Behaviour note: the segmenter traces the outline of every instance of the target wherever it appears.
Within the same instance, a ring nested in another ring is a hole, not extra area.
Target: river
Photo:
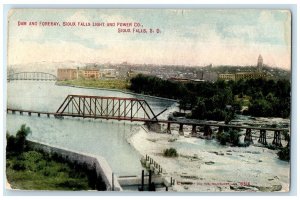
[[[32,132],[28,138],[53,145],[89,154],[100,155],[106,158],[112,169],[116,175],[139,175],[142,169],[140,162],[141,155],[127,142],[127,138],[132,134],[136,133],[141,127],[138,123],[125,122],[127,123],[109,120],[69,118],[61,120],[61,119],[42,117],[15,114],[7,114],[7,131],[14,135],[23,123],[31,128]],[[12,81],[7,84],[7,107],[10,108],[39,111],[55,112],[61,104],[67,95],[71,94],[134,98],[141,98],[142,96],[115,91],[79,88],[63,86],[58,86],[52,81]],[[166,100],[148,97],[142,97],[148,102],[154,113],[158,113],[167,107],[169,109],[159,118],[166,119],[169,113],[175,110],[176,106],[174,102]]]
[[[148,134],[141,128],[142,124],[110,120],[71,118],[61,119],[42,117],[14,114],[7,114],[7,132],[15,134],[23,123],[31,128],[32,134],[28,138],[80,152],[104,156],[117,176],[140,175],[142,168],[139,160],[144,154],[148,154],[161,164],[163,168],[168,169],[168,173],[178,180],[187,175],[195,175],[199,178],[189,188],[177,186],[177,191],[232,191],[228,188],[223,188],[197,185],[211,183],[223,183],[243,181],[249,181],[260,188],[272,185],[282,185],[282,191],[288,191],[290,178],[290,163],[278,159],[276,151],[252,145],[246,148],[223,146],[219,145],[217,141],[213,140],[209,141],[196,138],[178,136],[178,127],[172,127],[174,135],[160,134]],[[67,95],[71,94],[139,98],[145,99],[156,114],[168,107],[168,110],[158,118],[167,120],[168,114],[178,109],[174,101],[126,93],[118,91],[78,88],[65,86],[57,86],[54,82],[32,81],[12,81],[7,84],[7,106],[10,108],[52,112],[56,111]],[[270,125],[276,124],[285,127],[289,126],[290,120],[277,118],[256,118],[240,116],[233,122],[243,125],[255,124],[257,126],[269,124]],[[161,156],[161,152],[167,147],[175,147],[182,156],[174,160]],[[268,133],[268,143],[272,143],[272,133]],[[258,135],[257,131],[253,136],[256,144]],[[185,127],[185,133],[190,133],[190,127]],[[212,161],[213,165],[206,165]],[[197,159],[192,158],[196,155]],[[283,141],[284,146],[287,143]]]

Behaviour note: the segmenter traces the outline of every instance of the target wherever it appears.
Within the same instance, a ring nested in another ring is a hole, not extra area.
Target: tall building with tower
[[[263,63],[263,59],[261,55],[259,55],[257,63],[257,71],[247,72],[228,73],[224,74],[218,74],[218,79],[223,80],[229,81],[230,80],[236,81],[242,79],[253,79],[262,78],[266,78],[268,77],[267,73],[266,73],[262,71]]]
[[[257,64],[257,68],[258,72],[261,72],[262,71],[263,63],[263,59],[261,55],[259,55]]]

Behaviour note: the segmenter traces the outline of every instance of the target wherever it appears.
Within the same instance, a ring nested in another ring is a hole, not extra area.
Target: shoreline
[[[59,83],[55,82],[55,85],[60,86],[73,87],[78,88],[89,89],[100,90],[104,90],[111,91],[120,92],[124,94],[128,94],[138,96],[145,96],[145,97],[157,99],[171,101],[178,104],[179,100],[171,99],[163,97],[152,96],[150,95],[136,93],[132,92],[119,89],[105,88],[89,87],[84,86],[80,86],[68,84]]]

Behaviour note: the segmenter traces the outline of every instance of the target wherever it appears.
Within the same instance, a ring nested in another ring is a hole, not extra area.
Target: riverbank
[[[135,93],[125,89],[119,89],[107,88],[91,87],[76,85],[63,83],[61,82],[56,82],[55,85],[60,86],[64,86],[78,88],[86,89],[103,90],[109,91],[118,92],[125,94],[127,94],[131,95],[151,98],[155,99],[171,101],[175,103],[175,102],[179,102],[178,100],[165,98],[164,97],[150,96],[152,95],[141,94]]]
[[[174,191],[185,192],[234,192],[238,191],[249,192],[267,192],[274,191],[289,192],[290,170],[290,163],[279,160],[276,154],[276,151],[256,146],[252,146],[244,148],[225,146],[219,145],[215,140],[205,140],[193,137],[181,136],[174,130],[172,134],[160,134],[152,132],[147,133],[142,128],[139,132],[133,135],[128,140],[133,147],[144,156],[147,154],[157,162],[165,171],[165,176],[169,176],[176,180],[174,187]],[[177,158],[167,158],[163,156],[163,150],[171,147],[176,149],[179,155]]]
[[[6,157],[6,174],[9,185],[9,188],[15,189],[28,190],[61,190],[65,191],[69,190],[73,191],[84,190],[93,190],[87,175],[83,170],[76,169],[69,164],[50,157],[50,156],[40,152],[31,150],[20,153],[19,155],[15,154],[8,154]]]
[[[76,79],[72,80],[68,80],[62,81],[64,80],[58,81],[56,81],[62,84],[71,85],[73,85],[87,87],[102,88],[117,89],[124,90],[128,88],[129,88],[130,84],[129,81],[128,81],[124,79]]]

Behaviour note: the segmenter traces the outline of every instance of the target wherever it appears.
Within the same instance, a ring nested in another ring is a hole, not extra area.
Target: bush
[[[26,138],[31,132],[30,128],[28,126],[27,128],[25,124],[22,124],[20,130],[19,129],[16,135],[16,151],[19,152],[23,152],[25,148],[26,144]]]
[[[75,191],[78,190],[86,190],[91,189],[85,184],[87,183],[78,182],[78,180],[74,179],[67,179],[69,180],[65,180],[60,183],[57,184],[58,187],[63,187],[70,188]]]
[[[228,140],[229,136],[228,132],[224,132],[223,134],[219,134],[217,139],[218,139],[221,145],[226,145],[226,144],[229,140],[229,138]]]
[[[230,137],[230,141],[234,146],[238,146],[239,145],[239,141],[240,133],[236,130],[230,130],[229,133]]]
[[[183,113],[175,111],[174,113],[173,111],[173,116],[176,117],[185,117],[186,115],[187,114]]]
[[[285,161],[289,161],[290,159],[290,150],[289,146],[283,148],[276,154],[280,157],[278,158]]]
[[[6,139],[7,143],[6,150],[7,152],[11,152],[15,150],[15,137],[11,135],[10,136],[8,132],[6,135]]]
[[[6,136],[7,142],[7,146],[6,148],[7,152],[14,152],[18,153],[23,152],[26,146],[26,138],[31,132],[30,128],[23,124],[20,129],[15,136],[9,135],[8,132]]]
[[[177,149],[171,148],[167,149],[165,149],[163,153],[164,156],[169,157],[177,157],[178,155],[177,151],[175,150]]]
[[[277,150],[279,148],[274,145],[272,144],[267,144],[266,147],[267,148],[271,150]]]
[[[283,131],[282,133],[284,140],[289,142],[290,140],[290,136],[287,131]]]
[[[13,169],[17,171],[24,170],[26,169],[26,167],[23,161],[18,161],[18,160],[13,164],[12,169]]]
[[[218,136],[217,138],[219,141],[221,145],[226,145],[227,142],[232,144],[234,146],[238,146],[240,145],[239,138],[242,135],[236,130],[229,129],[229,131],[216,135]]]

